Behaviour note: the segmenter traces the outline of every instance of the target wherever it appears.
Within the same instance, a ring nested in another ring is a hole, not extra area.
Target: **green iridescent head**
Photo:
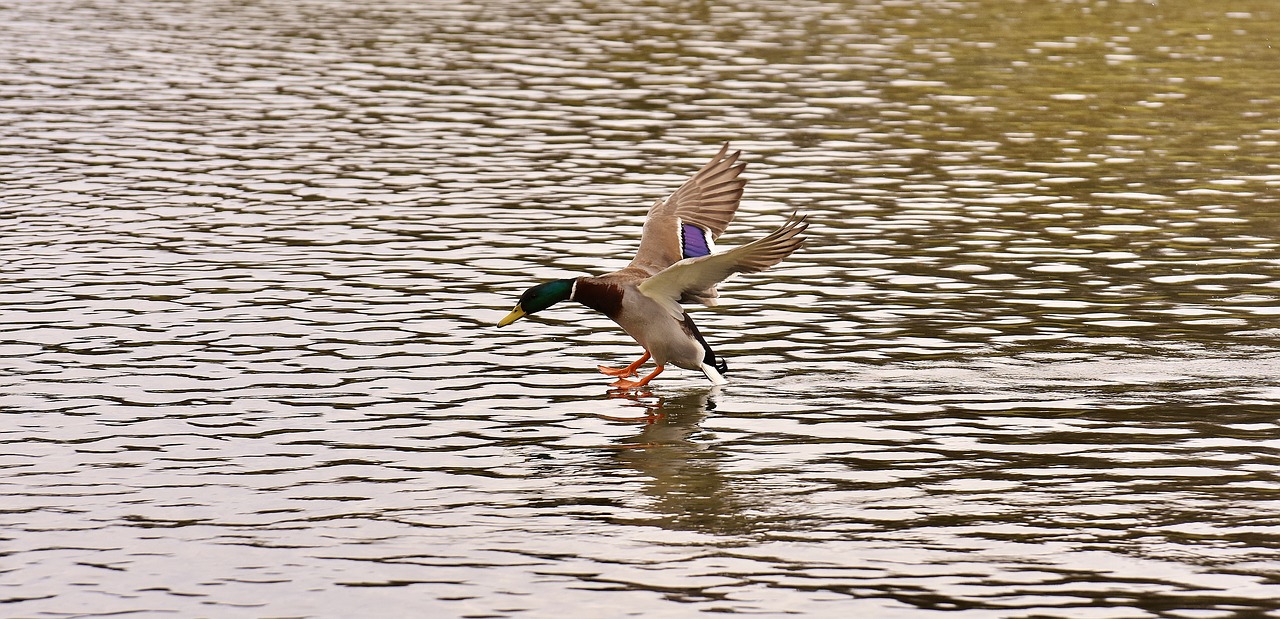
[[[516,307],[504,318],[498,323],[498,327],[506,326],[522,317],[546,309],[559,302],[569,300],[572,293],[575,279],[562,279],[548,282],[531,287],[522,294]]]

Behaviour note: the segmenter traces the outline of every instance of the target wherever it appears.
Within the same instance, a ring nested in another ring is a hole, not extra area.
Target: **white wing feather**
[[[763,271],[784,259],[800,246],[804,239],[798,235],[808,227],[803,217],[793,217],[787,223],[764,238],[736,248],[715,254],[681,260],[640,283],[638,287],[641,293],[662,305],[674,318],[679,319],[684,313],[680,305],[681,298],[708,289],[735,273],[749,273]]]

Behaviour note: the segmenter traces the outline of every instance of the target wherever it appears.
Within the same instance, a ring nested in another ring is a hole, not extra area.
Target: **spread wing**
[[[803,216],[793,215],[784,225],[767,236],[737,248],[719,253],[684,259],[640,283],[638,287],[641,293],[659,302],[678,320],[684,313],[679,304],[683,301],[696,300],[701,291],[710,289],[734,273],[752,273],[765,270],[780,262],[801,246],[805,238],[799,235],[808,227]]]
[[[643,229],[640,247],[629,267],[637,267],[652,276],[681,260],[709,255],[714,252],[714,242],[724,231],[735,215],[746,180],[738,178],[746,164],[737,162],[741,151],[730,153],[727,142],[712,160],[699,170],[666,199],[657,201],[650,209]]]

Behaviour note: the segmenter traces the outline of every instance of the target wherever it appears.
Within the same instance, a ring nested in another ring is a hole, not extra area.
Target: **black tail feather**
[[[700,344],[704,351],[703,363],[708,366],[713,367],[722,375],[727,374],[728,368],[726,360],[722,357],[717,356],[703,337],[690,317],[686,314],[684,318],[684,324],[689,330],[693,336]]]
[[[727,362],[723,357],[715,357],[710,352],[708,348],[708,353],[709,355],[714,357],[714,362],[713,366],[715,367],[720,374],[725,375],[728,373],[728,369]]]

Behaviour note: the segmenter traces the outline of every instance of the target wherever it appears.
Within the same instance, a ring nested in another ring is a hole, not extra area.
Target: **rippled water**
[[[0,616],[688,616],[699,613],[863,617],[1251,617],[1280,615],[1279,271],[1280,88],[1275,85],[1277,10],[1271,0],[1232,2],[631,1],[21,0],[0,7],[0,257],[0,445]],[[612,394],[594,365],[631,361],[640,349],[603,317],[563,306],[499,331],[492,327],[526,286],[542,279],[619,267],[636,247],[643,212],[730,139],[745,152],[750,182],[727,246],[756,238],[798,208],[812,220],[809,246],[773,271],[724,285],[725,306],[694,314],[716,351],[730,359],[732,384],[716,391],[696,374],[672,368],[645,393]]]

